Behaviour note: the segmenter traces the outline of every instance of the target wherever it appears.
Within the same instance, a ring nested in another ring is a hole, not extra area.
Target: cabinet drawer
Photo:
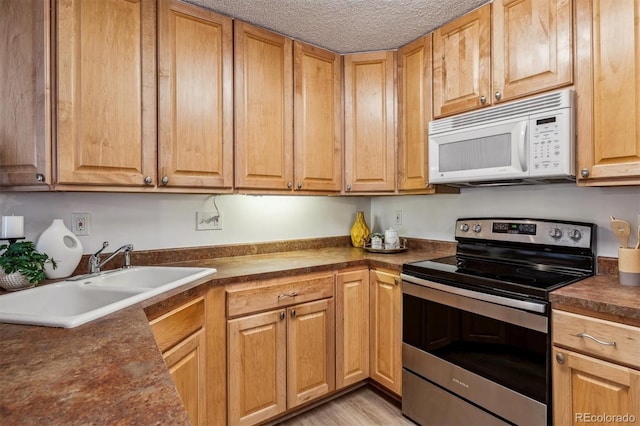
[[[196,331],[204,326],[205,319],[204,298],[199,297],[172,310],[150,322],[151,327],[155,338],[160,349],[163,352],[172,347]]]
[[[227,316],[231,317],[278,308],[309,301],[332,297],[334,292],[334,277],[332,272],[320,274],[306,275],[293,278],[289,277],[280,279],[233,285],[227,288]]]
[[[577,351],[631,366],[636,368],[640,367],[640,328],[562,311],[554,310],[552,315],[552,332],[554,344],[577,350]],[[603,342],[598,344],[594,339]]]

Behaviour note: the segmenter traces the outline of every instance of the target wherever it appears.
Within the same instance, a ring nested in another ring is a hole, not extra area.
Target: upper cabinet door
[[[487,4],[439,28],[434,32],[433,47],[433,85],[434,117],[440,117],[467,111],[490,104],[491,66],[491,56],[490,51],[491,35],[490,30],[491,4]]]
[[[432,35],[430,34],[399,49],[398,54],[398,190],[403,191],[419,190],[423,191],[428,188],[428,123],[432,118]]]
[[[0,187],[40,185],[45,191],[51,181],[51,165],[50,161],[51,139],[50,131],[49,52],[49,33],[50,25],[48,0],[30,0],[24,1],[0,0],[0,55],[3,59],[2,72],[0,85]]]
[[[493,79],[492,102],[505,101],[520,97],[571,84],[573,80],[572,17],[572,0],[494,0],[493,5],[492,18],[493,22],[492,29],[493,40],[492,57]]]
[[[395,89],[395,52],[385,51],[344,56],[345,116],[345,192],[367,192],[394,191],[395,187]]]
[[[292,39],[240,22],[234,22],[235,62],[235,187],[243,189],[267,189],[284,190],[293,188],[293,90]]]
[[[156,13],[154,0],[137,1],[119,0],[85,1],[59,0],[57,11],[57,74],[58,78],[57,123],[57,182],[62,184],[117,185],[131,186],[154,185],[155,181],[157,140],[156,135],[156,42],[155,31]]]
[[[577,0],[576,15],[576,59],[576,84],[578,108],[577,120],[578,185],[640,185],[640,61],[640,0]]]
[[[159,142],[158,146],[159,180],[158,185],[188,187],[231,188],[233,183],[233,130],[232,19],[192,5],[175,0],[160,0],[158,19],[159,117]]]
[[[340,55],[296,41],[294,45],[294,156],[295,190],[336,192],[340,191],[342,179],[343,116],[342,99],[342,63]]]

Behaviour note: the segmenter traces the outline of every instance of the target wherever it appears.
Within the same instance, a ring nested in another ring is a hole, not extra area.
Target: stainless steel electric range
[[[551,345],[549,292],[596,273],[596,228],[594,224],[544,219],[487,218],[463,218],[456,221],[455,237],[457,245],[456,256],[403,264],[403,414],[421,425],[502,425],[506,424],[537,425],[551,424]]]

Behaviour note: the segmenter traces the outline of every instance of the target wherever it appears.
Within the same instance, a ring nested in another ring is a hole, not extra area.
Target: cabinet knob
[[[286,315],[284,311],[283,310],[280,314],[280,320],[284,320]]]
[[[164,176],[161,181],[163,185],[167,185],[169,182],[169,178],[166,176]]]
[[[303,183],[299,182],[297,184],[297,190],[303,189],[302,188],[302,184]]]
[[[348,191],[351,191],[351,185],[348,184],[346,187],[347,192]]]
[[[427,181],[425,181],[425,188],[428,188],[429,186],[429,182]]]
[[[502,97],[502,95],[500,91],[496,91],[494,95],[496,100],[498,100],[499,101]]]
[[[483,94],[483,96],[480,96],[480,102],[482,105],[486,104],[486,98]]]
[[[589,172],[588,169],[584,168],[581,171],[581,177],[586,178],[589,176]]]
[[[293,185],[291,181],[290,180],[287,184],[287,188],[290,189],[292,189]]]
[[[291,314],[290,314],[293,319],[296,315],[296,313],[295,309],[292,309],[291,312]]]
[[[152,178],[150,176],[146,176],[144,179],[144,183],[148,185],[151,185],[152,183]]]
[[[564,364],[565,360],[565,358],[563,354],[558,352],[556,355],[556,361],[560,364]]]
[[[394,279],[394,285],[396,285],[396,286],[400,284],[400,278],[396,277]]]
[[[45,182],[45,178],[44,174],[41,173],[37,173],[35,177],[36,177],[36,181],[40,183],[44,183]]]

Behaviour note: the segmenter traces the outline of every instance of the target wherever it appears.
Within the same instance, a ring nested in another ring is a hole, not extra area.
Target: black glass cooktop
[[[451,256],[432,260],[409,263],[403,265],[403,273],[434,281],[465,288],[476,289],[497,293],[505,293],[548,300],[548,292],[584,278],[593,274],[583,271],[570,271],[543,265],[529,265],[495,260],[470,258]]]

